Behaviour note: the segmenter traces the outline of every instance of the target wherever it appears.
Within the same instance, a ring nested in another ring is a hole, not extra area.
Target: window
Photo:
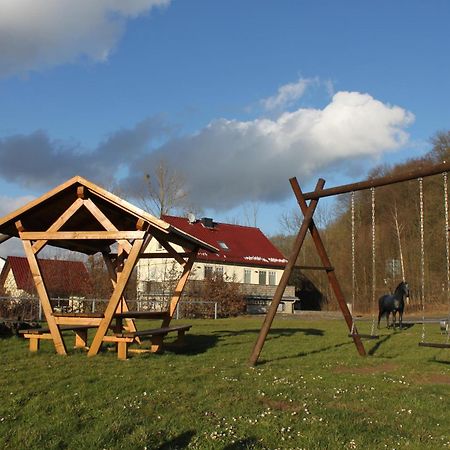
[[[207,279],[212,277],[213,275],[213,267],[211,266],[204,266],[204,278]]]
[[[259,284],[262,285],[266,285],[266,272],[261,270],[259,272]]]
[[[274,271],[269,271],[269,285],[273,286],[276,285],[276,272]]]
[[[251,283],[251,270],[249,269],[244,269],[244,283],[249,284]]]
[[[229,248],[225,242],[219,241],[218,243],[220,247],[224,250],[229,250]]]
[[[216,267],[215,273],[218,278],[223,278],[224,272],[223,267],[218,267],[217,269]]]

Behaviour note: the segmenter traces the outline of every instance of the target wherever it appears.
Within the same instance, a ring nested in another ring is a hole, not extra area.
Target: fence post
[[[92,299],[92,309],[91,307],[92,313],[95,313],[95,305],[96,299]]]
[[[38,297],[38,317],[39,321],[42,321],[42,307],[40,299]]]
[[[215,302],[214,305],[214,319],[217,320],[218,306],[217,302]]]

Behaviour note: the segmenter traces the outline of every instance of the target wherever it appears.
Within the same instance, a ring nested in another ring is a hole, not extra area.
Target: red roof
[[[89,274],[84,263],[80,261],[58,260],[39,259],[39,263],[44,281],[50,296],[58,296],[62,297],[69,296],[85,296],[92,290],[90,278]],[[28,262],[26,257],[9,256],[3,269],[1,276],[2,287],[6,279],[7,272],[11,269],[13,273],[17,288],[25,291],[31,294],[36,294],[35,286]]]
[[[287,262],[285,258],[281,253],[260,230],[259,228],[214,222],[210,219],[204,219],[191,222],[186,218],[171,216],[163,216],[163,220],[177,228],[219,249],[220,253],[212,253],[200,250],[198,256],[198,260],[214,263],[235,264],[263,267],[283,268]]]

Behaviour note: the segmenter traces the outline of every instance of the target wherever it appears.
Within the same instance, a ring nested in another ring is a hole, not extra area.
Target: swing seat
[[[421,347],[442,348],[450,348],[450,343],[441,343],[423,342],[419,342],[418,346],[419,345]]]

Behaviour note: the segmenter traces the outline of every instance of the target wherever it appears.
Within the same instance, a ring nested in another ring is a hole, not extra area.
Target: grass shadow
[[[187,447],[192,439],[195,435],[194,431],[190,430],[190,431],[185,432],[158,447],[156,450],[166,450],[183,449]]]
[[[325,352],[342,347],[350,345],[354,345],[353,342],[344,342],[329,346],[314,350],[301,352],[294,355],[289,356],[285,356],[268,360],[261,359],[257,361],[257,366],[266,364],[266,363],[274,361],[278,361],[308,356]]]
[[[184,344],[180,346],[176,344],[168,342],[164,344],[165,349],[176,354],[195,355],[204,353],[210,349],[216,346],[219,341],[219,336],[204,335],[194,334],[189,334],[184,337]]]
[[[392,336],[392,334],[388,334],[381,339],[379,339],[376,343],[368,352],[368,354],[369,356],[373,356],[383,344],[387,342]]]

